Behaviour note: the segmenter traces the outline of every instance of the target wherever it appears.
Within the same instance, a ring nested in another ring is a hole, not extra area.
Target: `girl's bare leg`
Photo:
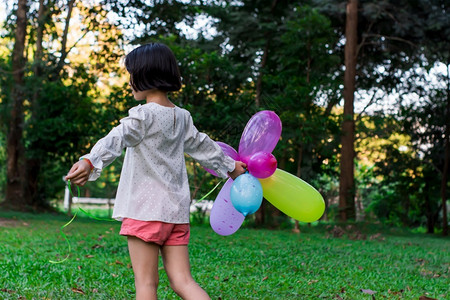
[[[129,236],[128,239],[128,244],[129,252],[135,277],[136,297],[137,300],[150,300],[157,299],[157,289],[159,281],[158,269],[159,245],[145,242],[137,237]]]
[[[161,252],[165,269],[167,274],[172,288],[182,299],[186,300],[191,299],[196,300],[211,299],[208,295],[194,280],[191,275],[188,250],[187,244],[182,246],[161,246]]]

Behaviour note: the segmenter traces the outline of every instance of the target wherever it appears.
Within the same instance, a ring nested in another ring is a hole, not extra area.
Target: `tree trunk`
[[[298,148],[297,166],[297,171],[296,173],[297,177],[301,178],[301,165],[303,157],[303,148],[301,144],[300,144]],[[295,224],[294,227],[293,232],[300,233],[299,222],[298,220],[295,220]]]
[[[346,28],[345,61],[344,96],[344,110],[341,141],[342,145],[341,150],[340,173],[339,204],[339,212],[340,220],[344,222],[355,217],[355,198],[354,169],[354,137],[355,133],[354,114],[354,99],[357,53],[357,28],[358,0],[348,0],[347,4],[346,19]]]
[[[26,180],[25,175],[25,154],[22,137],[23,133],[24,120],[23,105],[25,97],[24,76],[25,62],[26,64],[24,53],[27,21],[26,16],[28,8],[26,0],[19,0],[16,15],[15,41],[13,51],[12,68],[14,85],[11,92],[12,102],[7,140],[7,180],[5,206],[22,210],[28,201],[27,189],[24,189]]]
[[[43,58],[43,39],[44,27],[46,19],[46,8],[43,0],[39,0],[39,6],[37,19],[36,38],[36,50],[34,54],[33,70],[34,74],[34,82],[33,95],[31,99],[31,117],[29,121],[33,124],[37,120],[39,119],[39,107],[40,91],[42,86],[43,68],[42,60]],[[29,198],[30,204],[37,208],[37,206],[44,206],[45,197],[40,197],[38,190],[39,186],[39,175],[41,167],[41,163],[40,159],[36,157],[31,158],[26,158],[26,165],[25,169],[26,173],[26,188],[29,192],[30,200]],[[30,148],[34,148],[32,144]]]
[[[424,176],[425,181],[424,192],[424,198],[425,204],[424,202],[425,210],[425,214],[427,221],[426,220],[427,228],[427,233],[432,234],[434,233],[435,222],[434,215],[432,210],[432,206],[430,192],[431,194],[430,188],[432,184],[432,179],[429,174],[425,174]]]
[[[449,138],[450,140],[450,73],[449,75],[450,69],[450,63],[447,66],[447,97],[446,114],[445,121],[446,119],[445,130],[445,150],[444,165],[442,173],[441,188],[442,211],[443,215],[443,235],[446,236],[448,235],[448,230],[447,207],[447,187],[449,167],[450,151]]]

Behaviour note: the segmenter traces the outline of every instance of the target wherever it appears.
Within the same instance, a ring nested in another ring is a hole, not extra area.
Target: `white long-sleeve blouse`
[[[224,154],[219,145],[212,140],[205,134],[198,131],[194,125],[191,115],[187,110],[177,107],[167,107],[154,103],[148,103],[144,105],[139,105],[129,110],[129,116],[121,119],[120,124],[111,130],[108,135],[101,139],[95,144],[90,153],[82,157],[90,160],[94,167],[89,180],[94,181],[100,176],[101,170],[122,154],[123,149],[126,148],[125,156],[116,197],[113,214],[113,218],[120,220],[127,218],[145,221],[160,221],[170,223],[189,223],[190,193],[184,155],[185,152],[205,167],[214,170],[221,178],[226,178],[228,173],[235,169],[235,161]]]

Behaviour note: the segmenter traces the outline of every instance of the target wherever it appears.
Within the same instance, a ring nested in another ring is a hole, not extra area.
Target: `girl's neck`
[[[146,96],[146,102],[149,103],[155,103],[161,105],[161,106],[174,107],[175,105],[169,100],[167,96],[167,92],[161,91],[162,90],[158,90],[154,89],[156,90],[149,90]]]

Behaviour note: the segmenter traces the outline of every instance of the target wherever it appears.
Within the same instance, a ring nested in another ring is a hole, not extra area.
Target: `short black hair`
[[[181,78],[176,59],[170,48],[163,44],[159,43],[150,43],[141,46],[131,51],[125,58],[125,66],[130,75],[130,84],[135,91],[143,91],[151,89],[157,89],[168,92],[171,91],[178,91],[181,87]]]

